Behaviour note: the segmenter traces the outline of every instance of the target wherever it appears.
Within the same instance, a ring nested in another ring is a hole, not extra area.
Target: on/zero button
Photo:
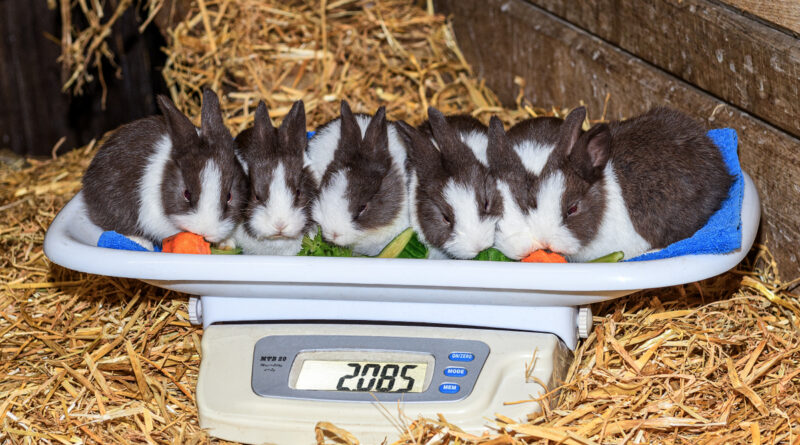
[[[474,360],[474,354],[469,352],[453,352],[449,354],[449,358],[451,361],[468,362]]]

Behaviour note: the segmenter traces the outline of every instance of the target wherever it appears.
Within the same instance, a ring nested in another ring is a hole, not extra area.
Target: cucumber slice
[[[402,252],[406,245],[414,234],[413,228],[407,228],[393,239],[377,256],[379,258],[395,258]]]
[[[416,233],[413,233],[411,238],[404,248],[397,257],[398,258],[426,259],[429,253],[428,248],[421,242],[420,242]]]
[[[242,249],[241,247],[237,247],[232,249],[220,249],[215,247],[211,247],[210,249],[210,253],[215,255],[219,254],[230,255],[235,255],[242,254]]]
[[[610,263],[617,262],[621,261],[624,257],[624,253],[621,251],[616,251],[604,256],[589,261],[587,262],[594,263]]]
[[[492,261],[511,262],[515,261],[506,256],[500,251],[494,247],[483,250],[472,260],[485,261]]]

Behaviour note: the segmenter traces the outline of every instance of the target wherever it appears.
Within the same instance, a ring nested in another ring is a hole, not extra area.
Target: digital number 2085
[[[417,365],[409,364],[401,366],[396,364],[385,364],[382,366],[376,363],[368,363],[364,365],[357,363],[349,363],[346,365],[352,368],[352,373],[341,377],[337,383],[336,389],[342,391],[353,391],[400,392],[408,392],[414,387],[415,379],[406,375],[408,371],[417,367]],[[394,389],[397,382],[398,377],[404,381],[399,384],[405,383],[405,387]]]

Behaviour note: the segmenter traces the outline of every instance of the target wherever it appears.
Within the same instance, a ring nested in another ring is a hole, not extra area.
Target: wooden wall
[[[800,45],[795,34],[720,3],[706,0],[654,0],[646,2],[615,0],[572,1],[568,0],[435,0],[437,11],[451,15],[458,44],[479,75],[496,91],[504,102],[512,103],[518,87],[513,83],[516,75],[526,79],[525,96],[537,106],[576,106],[584,100],[592,118],[600,118],[607,93],[610,97],[606,116],[612,119],[630,117],[661,103],[672,106],[704,120],[709,128],[730,127],[737,129],[740,140],[739,154],[744,169],[755,179],[762,202],[762,226],[759,240],[768,244],[778,261],[784,277],[793,277],[800,273],[800,81]]]
[[[101,88],[97,81],[89,85],[82,96],[73,96],[60,90],[64,80],[58,60],[61,46],[46,36],[54,36],[57,41],[61,34],[60,14],[58,9],[49,9],[45,0],[0,0],[0,149],[9,148],[20,155],[31,156],[49,156],[53,147],[62,137],[67,137],[60,149],[65,150],[82,145],[123,123],[155,112],[155,92],[166,92],[166,87],[157,69],[165,59],[160,50],[165,41],[152,25],[143,35],[138,32],[139,21],[134,10],[128,10],[112,29],[109,44],[124,75],[116,77],[113,68],[104,71],[108,89],[107,106],[104,111],[101,106]],[[109,7],[114,7],[117,2],[111,1]]]

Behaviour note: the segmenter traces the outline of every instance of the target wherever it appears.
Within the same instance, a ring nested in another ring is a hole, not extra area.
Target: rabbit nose
[[[281,232],[286,229],[287,225],[287,223],[286,222],[281,220],[282,221],[278,221],[275,223],[275,227],[276,231],[280,233]]]

